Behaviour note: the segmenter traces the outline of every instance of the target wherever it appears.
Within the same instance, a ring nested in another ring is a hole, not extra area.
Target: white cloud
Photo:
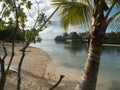
[[[30,28],[33,27],[34,23],[35,23],[33,19],[31,17],[27,17],[28,21],[26,23],[26,28]]]
[[[26,25],[27,23],[26,28],[30,28],[33,27],[33,26],[35,22],[36,21],[33,21],[37,18],[38,12],[39,11],[44,11],[45,12],[52,11],[50,5],[47,3],[51,2],[48,0],[31,0],[33,4],[32,7],[33,8],[29,10],[25,8],[24,9],[26,13],[26,14],[28,17],[27,16],[28,22],[27,20]],[[37,5],[36,1],[39,3],[39,9],[38,7],[38,3]],[[47,15],[48,15],[51,13],[49,12]],[[34,19],[34,20],[33,20],[33,19]]]
[[[31,0],[32,4],[33,3],[31,11],[30,9],[28,13],[28,11],[25,7],[24,9],[24,13],[25,11],[27,16],[28,21],[26,23],[26,28],[30,28],[33,27],[34,23],[35,23],[33,19],[31,18],[34,18],[34,20],[37,16],[37,12],[36,8],[38,8],[37,3],[36,5],[36,1],[40,3],[39,5],[39,9],[41,12],[41,10],[45,12],[45,13],[48,18],[57,7],[53,7],[51,4],[51,1],[49,0]],[[61,26],[60,21],[60,17],[58,13],[58,11],[51,19],[52,23],[49,25],[47,27],[44,31],[40,32],[41,37],[44,38],[52,38],[52,39],[57,35],[59,35],[65,32],[65,31]],[[77,28],[79,27],[75,26],[76,27],[70,26],[68,32],[75,31],[77,30],[75,29],[79,29]]]

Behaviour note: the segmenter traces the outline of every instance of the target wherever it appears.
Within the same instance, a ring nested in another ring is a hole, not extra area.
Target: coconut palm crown
[[[70,23],[72,25],[78,24],[82,26],[86,27],[87,24],[89,26],[91,19],[93,19],[93,17],[97,17],[95,18],[98,19],[102,13],[104,17],[104,18],[106,22],[105,22],[107,26],[110,22],[112,22],[116,17],[117,22],[120,22],[119,17],[120,19],[120,9],[118,8],[120,8],[119,4],[120,6],[120,0],[50,0],[53,1],[53,5],[61,5],[61,9],[59,10],[61,17],[62,15],[62,21],[61,19],[63,27],[67,30]],[[115,7],[119,10],[118,11],[115,11],[117,12],[113,14],[115,15],[110,16],[110,14],[114,7]]]

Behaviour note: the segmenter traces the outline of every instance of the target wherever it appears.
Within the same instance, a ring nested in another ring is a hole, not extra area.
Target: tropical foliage
[[[2,9],[0,13],[0,33],[1,37],[0,35],[0,40],[6,41],[10,41],[11,37],[9,36],[14,32],[16,32],[16,38],[15,36],[16,41],[21,41],[26,42],[28,40],[26,36],[28,36],[28,30],[26,30],[26,24],[25,24],[28,20],[26,14],[27,13],[23,10],[26,8],[29,12],[29,8],[30,10],[32,6],[30,5],[32,5],[31,1],[27,0],[20,0],[13,2],[12,0],[8,1],[10,0],[1,0]],[[35,23],[34,29],[29,29],[29,33],[30,32],[33,30],[36,30],[33,32],[36,32],[31,34],[34,34],[32,40],[29,41],[34,42],[37,40],[38,42],[37,37],[39,40],[40,41],[41,41],[40,37],[38,35],[39,31],[42,31],[40,30],[41,28],[41,24],[46,21],[47,18],[46,17],[44,13],[43,12],[41,13],[39,13],[38,16],[35,21],[36,25]],[[18,30],[16,30],[16,25],[18,21]],[[17,16],[15,15],[17,12]],[[17,20],[15,19],[18,18]],[[40,12],[40,10],[38,11]]]
[[[34,18],[29,11],[31,8],[32,10],[33,3],[32,5],[32,0],[0,0],[0,5],[1,3],[2,7],[0,10],[0,40],[5,41],[10,41],[11,45],[11,53],[10,57],[8,61],[8,65],[6,71],[5,68],[5,62],[7,55],[7,51],[3,41],[1,44],[1,48],[3,48],[4,54],[5,55],[0,56],[0,71],[1,69],[0,78],[0,90],[4,90],[4,88],[6,81],[7,78],[6,78],[9,72],[10,67],[12,62],[15,55],[15,45],[16,41],[23,41],[27,43],[24,43],[22,48],[20,49],[21,55],[21,57],[19,61],[18,59],[17,78],[17,90],[20,90],[21,82],[21,68],[24,58],[26,54],[26,50],[30,44],[32,42],[41,41],[41,39],[42,38],[38,37],[40,31],[41,31],[47,27],[46,25],[51,23],[50,19],[59,8],[58,6],[51,14],[48,18],[46,16],[43,11],[42,12],[39,6],[40,6],[41,0],[40,1],[34,0],[34,4],[36,3],[37,6],[34,7],[36,11],[37,15],[38,16]],[[27,10],[29,15],[32,19],[35,22],[28,28],[30,29],[26,29],[26,23],[28,19],[26,13],[26,8]],[[60,82],[54,87],[52,88],[55,88]],[[60,77],[60,81],[62,80]]]
[[[65,43],[66,42],[66,38],[68,35],[68,33],[66,32],[64,33],[62,34],[64,35],[59,35],[55,37],[55,41],[57,42],[61,42]]]
[[[12,28],[7,29],[9,30],[1,30],[0,33],[0,40],[3,41],[7,42],[11,42],[11,35],[13,32]],[[15,41],[18,42],[24,42],[24,36],[22,32],[21,31],[17,31],[15,37]]]
[[[103,44],[120,44],[120,32],[109,32],[111,33],[106,33],[103,41]],[[79,38],[76,37],[75,39],[79,39],[80,40],[75,42],[78,43],[82,43],[80,44],[84,43],[88,43],[89,36],[88,32],[82,32],[84,33],[80,33],[75,36],[79,36]],[[67,33],[63,33],[62,35],[59,35],[55,37],[55,41],[61,43],[67,43],[67,37],[68,37],[71,35]],[[73,39],[71,38],[70,38],[71,40]],[[72,31],[71,33],[73,33]]]
[[[0,81],[0,90],[4,90],[5,82],[6,82],[6,78],[9,72],[9,69],[13,60],[15,53],[15,45],[16,41],[21,41],[26,42],[22,49],[20,50],[22,53],[21,57],[19,61],[18,67],[17,78],[17,90],[20,90],[21,80],[21,68],[23,60],[24,59],[26,50],[30,43],[34,41],[34,42],[38,39],[40,42],[41,40],[42,39],[38,37],[38,33],[44,28],[47,22],[50,18],[46,20],[44,13],[41,13],[40,10],[36,11],[37,13],[38,11],[37,17],[34,21],[34,25],[28,30],[25,30],[26,26],[27,18],[26,14],[24,10],[25,8],[29,11],[30,8],[31,10],[32,5],[31,1],[27,0],[0,0],[0,3],[2,6],[0,13],[0,40],[3,41],[10,41],[12,45],[11,48],[11,54],[6,71],[5,68],[5,63],[4,63],[6,59],[7,55],[7,51],[5,45],[4,47],[4,42],[2,42],[1,46],[3,49],[5,54],[2,56],[0,56],[0,66],[1,70]],[[43,15],[42,16],[42,17],[39,16]],[[33,18],[32,16],[31,18]],[[39,6],[39,3],[38,4]]]

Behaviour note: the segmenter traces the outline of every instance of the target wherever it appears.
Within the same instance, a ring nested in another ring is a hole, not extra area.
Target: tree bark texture
[[[97,77],[99,69],[100,60],[101,50],[101,44],[99,44],[95,41],[97,40],[92,38],[90,40],[89,51],[87,59],[84,70],[84,72],[81,77],[80,88],[80,90],[95,90],[96,88]]]
[[[1,67],[1,71],[0,84],[0,90],[3,90],[4,88],[4,82],[3,84],[5,77],[5,72],[4,65],[4,61],[3,58],[2,60],[0,56],[0,67],[1,65],[0,69]]]
[[[56,84],[52,86],[49,90],[53,90],[57,88],[57,86],[61,83],[62,79],[66,76],[62,75],[60,75],[60,78]]]
[[[104,15],[102,14],[97,15],[98,17],[93,16],[93,17],[91,21],[91,26],[90,31],[89,35],[90,33],[89,50],[87,60],[85,65],[83,73],[81,77],[80,86],[80,90],[96,90],[97,77],[98,75],[100,61],[101,51],[103,40],[104,38],[107,25],[105,23]]]

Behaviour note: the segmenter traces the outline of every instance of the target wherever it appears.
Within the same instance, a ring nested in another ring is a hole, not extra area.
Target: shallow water
[[[53,41],[45,40],[44,39],[41,43],[31,44],[31,46],[42,48],[45,51],[50,55],[58,66],[59,67],[66,69],[66,71],[74,77],[79,78],[79,77],[82,72],[81,72],[83,69],[87,55],[88,49],[86,45],[84,44],[80,45],[76,44],[69,45],[71,44],[65,44],[57,43]],[[120,90],[120,47],[118,46],[103,46],[102,54],[101,57],[101,61],[99,73],[98,77],[97,88],[96,90]]]

